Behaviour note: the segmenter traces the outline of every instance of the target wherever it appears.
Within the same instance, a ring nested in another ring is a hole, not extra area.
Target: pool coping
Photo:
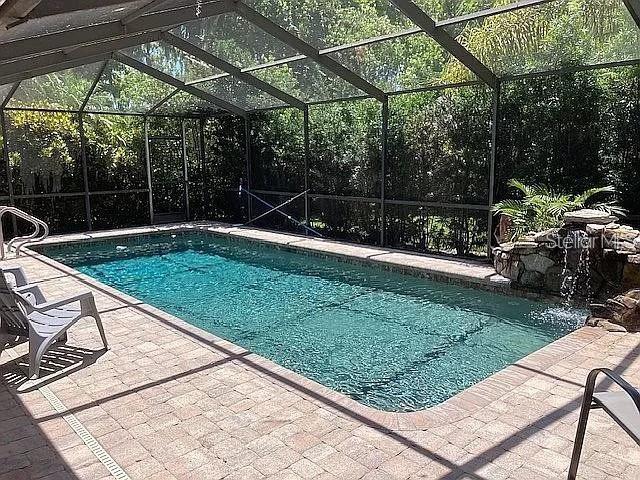
[[[374,427],[394,431],[423,429],[446,425],[474,414],[490,403],[507,395],[513,390],[538,374],[606,334],[602,328],[582,327],[528,355],[456,394],[438,405],[414,412],[388,412],[364,405],[344,394],[336,391],[257,354],[195,326],[179,318],[120,291],[74,269],[35,251],[26,249],[26,254],[77,279],[95,290],[108,294],[129,307],[139,309],[152,321],[159,321],[185,334],[210,350],[222,350],[234,355],[241,355],[251,360],[253,370],[260,369],[258,375],[266,377],[288,390],[302,392],[311,398],[313,402],[327,407],[327,399],[331,402],[331,407],[338,415],[345,411],[359,415],[362,421]],[[149,233],[178,231],[175,227],[153,227]],[[124,235],[108,235],[109,231],[91,235],[93,239],[106,239]],[[77,240],[48,243],[71,243],[87,240],[86,236],[74,236]]]
[[[232,239],[237,239],[269,245],[276,248],[327,258],[332,258],[355,264],[368,265],[409,275],[501,293],[534,298],[541,298],[536,294],[512,289],[510,280],[496,273],[493,267],[489,262],[467,259],[461,259],[373,246],[362,245],[289,233],[231,225],[226,223],[208,222],[189,222],[103,231],[51,236],[37,244],[41,246],[102,241],[118,238],[195,231],[199,231]]]

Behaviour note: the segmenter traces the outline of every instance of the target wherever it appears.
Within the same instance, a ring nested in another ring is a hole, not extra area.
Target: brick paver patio
[[[112,348],[107,352],[92,352],[101,345],[94,323],[86,319],[71,329],[67,346],[61,346],[48,358],[53,377],[32,386],[15,360],[26,352],[25,344],[4,352],[0,359],[0,480],[41,478],[49,480],[113,478],[63,416],[72,413],[132,480],[210,479],[444,479],[502,480],[559,479],[566,477],[583,382],[591,367],[611,367],[640,386],[640,336],[583,328],[513,365],[435,408],[412,414],[394,414],[375,411],[257,356],[38,255],[9,262],[22,265],[50,298],[72,295],[83,289],[94,290]],[[607,417],[596,410],[590,420],[580,474],[583,479],[640,479],[640,449]],[[61,413],[54,409],[39,388],[49,389],[65,406]],[[59,370],[81,359],[83,364],[66,372]]]

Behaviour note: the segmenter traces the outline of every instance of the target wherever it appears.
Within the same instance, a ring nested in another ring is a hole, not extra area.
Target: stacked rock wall
[[[578,298],[606,298],[640,286],[640,231],[618,223],[617,218],[596,210],[582,210],[565,214],[563,227],[532,234],[518,241],[504,243],[494,249],[494,264],[497,272],[511,280],[513,287],[557,296],[571,294]]]

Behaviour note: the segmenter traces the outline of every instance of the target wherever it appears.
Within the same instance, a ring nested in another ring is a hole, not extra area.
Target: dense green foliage
[[[501,98],[498,151],[498,161],[496,167],[496,196],[498,200],[508,198],[507,184],[509,179],[517,178],[526,183],[544,185],[557,191],[576,194],[596,185],[612,185],[616,190],[620,203],[632,216],[640,214],[640,205],[637,194],[640,188],[640,74],[638,67],[571,74],[505,84]]]
[[[493,205],[493,211],[510,219],[508,230],[509,239],[514,240],[522,237],[530,233],[541,232],[562,226],[563,217],[565,213],[588,207],[592,209],[601,210],[619,215],[625,213],[614,202],[610,201],[596,203],[593,197],[616,192],[612,186],[591,188],[577,195],[565,194],[554,191],[545,186],[537,185],[527,185],[513,178],[507,184],[517,190],[520,197],[505,199]]]

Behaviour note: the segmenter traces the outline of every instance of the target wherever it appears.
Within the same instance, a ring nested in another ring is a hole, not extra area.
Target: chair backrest
[[[28,331],[28,323],[25,306],[26,301],[18,294],[12,290],[7,281],[5,275],[0,272],[0,316],[5,323],[13,330],[24,332]]]

